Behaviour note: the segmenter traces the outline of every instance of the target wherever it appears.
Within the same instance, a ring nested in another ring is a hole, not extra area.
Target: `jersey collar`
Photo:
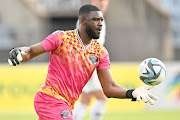
[[[86,45],[84,45],[79,35],[78,30],[79,29],[75,29],[76,34],[78,41],[82,44],[83,48],[82,48],[85,52],[86,50],[91,44],[93,40],[88,44]]]

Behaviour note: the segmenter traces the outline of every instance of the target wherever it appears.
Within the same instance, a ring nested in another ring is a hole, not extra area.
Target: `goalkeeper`
[[[102,120],[105,109],[106,104],[107,100],[107,98],[104,94],[100,83],[97,75],[97,71],[95,70],[92,75],[90,79],[83,89],[82,92],[80,100],[80,102],[76,105],[75,106],[73,114],[74,120],[83,120],[84,116],[85,118],[86,112],[87,110],[93,97],[97,98],[96,99],[96,100],[92,106],[92,108],[90,114],[90,120]],[[94,5],[98,7],[104,15],[106,12],[109,2],[109,0],[90,0],[92,5]],[[103,20],[102,25],[103,25],[102,27],[101,34],[98,40],[97,41],[103,46],[105,42],[106,31],[106,27],[105,20]],[[77,28],[79,27],[77,21]]]
[[[150,104],[154,104],[153,100],[157,100],[157,97],[153,95],[147,90],[152,87],[146,86],[134,89],[127,89],[120,86],[115,83],[112,77],[110,70],[110,64],[109,55],[106,49],[99,44],[96,39],[98,39],[100,35],[102,27],[103,15],[99,8],[95,6],[87,4],[89,5],[84,5],[80,8],[78,17],[79,21],[79,28],[74,30],[64,31],[57,31],[51,34],[45,39],[41,42],[36,44],[29,47],[24,47],[16,48],[12,49],[9,53],[9,57],[8,61],[10,65],[16,65],[20,64],[20,61],[24,62],[29,60],[37,56],[46,52],[50,52],[48,71],[45,82],[41,86],[37,92],[34,99],[34,105],[36,112],[39,116],[39,120],[73,120],[72,111],[75,103],[81,93],[83,88],[90,78],[94,70],[97,69],[97,73],[105,95],[109,98],[118,98],[123,99],[127,98],[131,99],[135,99],[138,101],[142,99],[145,103],[149,102]]]

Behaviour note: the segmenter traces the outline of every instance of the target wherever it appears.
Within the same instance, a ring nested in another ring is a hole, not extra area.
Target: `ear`
[[[80,24],[85,25],[86,25],[86,18],[85,17],[81,17],[79,18]]]

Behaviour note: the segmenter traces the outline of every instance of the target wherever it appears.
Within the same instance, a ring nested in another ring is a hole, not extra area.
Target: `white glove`
[[[27,53],[27,52],[22,50],[18,48],[14,48],[9,52],[9,56],[8,61],[9,65],[12,65],[17,66],[15,65],[20,64],[21,61],[23,60],[22,55],[26,55]]]
[[[149,92],[148,90],[152,88],[154,86],[146,86],[148,85],[141,87],[137,88],[132,92],[132,96],[135,98],[136,98],[137,101],[140,101],[142,99],[145,103],[149,102],[152,106],[154,104],[153,100],[157,100],[158,98]]]

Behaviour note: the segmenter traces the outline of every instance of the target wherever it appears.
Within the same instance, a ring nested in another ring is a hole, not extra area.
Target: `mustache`
[[[100,27],[95,30],[101,31],[102,29],[102,27]]]

